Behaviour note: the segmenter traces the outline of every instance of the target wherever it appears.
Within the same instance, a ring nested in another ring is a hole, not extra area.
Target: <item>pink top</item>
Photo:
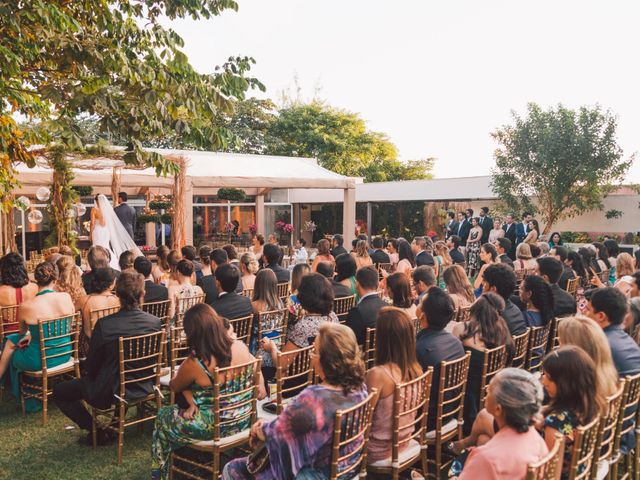
[[[498,431],[494,437],[486,444],[473,450],[466,461],[463,471],[458,480],[525,480],[528,464],[538,461],[548,454],[548,449],[541,435],[532,426],[527,433],[519,433],[509,427],[504,427]]]

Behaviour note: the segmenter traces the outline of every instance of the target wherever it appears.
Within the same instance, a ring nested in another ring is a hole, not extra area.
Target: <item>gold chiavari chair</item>
[[[550,325],[535,327],[530,327],[530,335],[527,355],[526,364],[526,368],[529,372],[534,373],[540,370],[543,358],[546,352],[549,336]]]
[[[155,420],[158,411],[161,406],[161,399],[160,382],[162,367],[162,353],[166,334],[164,330],[153,333],[131,337],[120,337],[118,341],[119,369],[119,377],[118,394],[114,396],[116,401],[113,406],[107,409],[101,409],[90,407],[92,418],[92,431],[93,449],[97,447],[97,431],[99,427],[114,432],[118,436],[117,462],[121,465],[124,442],[124,432],[127,427],[137,425],[141,427],[144,422]],[[149,394],[140,397],[134,396],[130,393],[133,386],[141,383],[153,383],[153,388]],[[127,419],[127,410],[136,407],[138,417]],[[100,422],[99,417],[108,417],[107,422]]]
[[[254,289],[253,288],[249,288],[247,289],[243,289],[241,294],[246,297],[251,298],[253,297],[253,293]]]
[[[200,303],[204,303],[205,295],[203,294],[198,294],[196,295],[179,298],[177,300],[175,315],[175,325],[182,326],[184,315],[187,310],[193,306]]]
[[[625,480],[631,478],[638,471],[636,458],[638,454],[634,455],[633,452],[622,453],[622,439],[630,433],[638,428],[637,420],[638,408],[640,405],[640,373],[632,376],[628,376],[624,378],[624,387],[618,422],[615,433],[614,448],[614,452],[610,464],[612,468],[610,476],[613,480],[620,479]]]
[[[163,362],[169,364],[169,372],[161,376],[160,380],[160,384],[163,389],[169,391],[170,399],[170,404],[175,404],[175,394],[169,387],[171,379],[174,377],[179,367],[182,363],[190,354],[190,349],[187,344],[186,337],[183,326],[169,328],[169,359],[163,359]]]
[[[515,368],[526,368],[526,363],[530,334],[530,329],[527,328],[525,332],[519,335],[513,337],[514,344],[514,348],[515,352],[511,362],[511,366]]]
[[[580,278],[581,277],[578,276],[574,277],[576,278],[568,279],[566,287],[566,291],[572,295],[575,298],[577,294],[577,290],[579,285],[580,285]]]
[[[529,268],[524,270],[524,277],[535,275],[537,275],[537,268]]]
[[[278,295],[283,303],[287,303],[290,293],[290,285],[287,281],[286,283],[278,283],[277,285],[278,291]]]
[[[390,477],[394,480],[398,480],[400,473],[404,471],[420,460],[423,471],[427,472],[426,441],[428,406],[433,372],[433,368],[429,367],[422,375],[411,381],[395,385],[393,396],[391,456],[387,459],[368,464],[368,473]],[[407,431],[413,432],[401,441],[400,437]]]
[[[516,271],[515,269],[516,283],[518,285],[520,285],[526,275],[526,270],[524,269],[517,269]]]
[[[470,316],[470,310],[471,306],[470,305],[468,306],[461,306],[456,309],[454,316],[454,320],[457,322],[465,322],[469,320]]]
[[[351,308],[355,306],[355,295],[351,295],[351,296],[335,298],[333,304],[333,310],[336,315],[341,323],[345,323],[348,313]]]
[[[38,320],[39,347],[42,369],[34,371],[26,370],[20,373],[20,387],[22,412],[25,416],[25,401],[29,398],[34,398],[42,402],[42,423],[46,426],[48,419],[48,397],[52,394],[51,382],[52,378],[61,377],[80,378],[78,351],[78,323],[79,313],[73,315],[47,320]]]
[[[607,398],[608,407],[606,416],[602,418],[600,426],[601,431],[597,440],[597,447],[594,453],[595,457],[591,469],[591,478],[598,479],[603,479],[607,477],[610,470],[610,461],[614,458],[615,436],[617,426],[624,393],[624,379],[617,392]]]
[[[594,459],[600,432],[600,424],[601,418],[598,416],[585,426],[579,426],[574,430],[575,438],[572,452],[568,478],[570,480],[579,480],[591,478],[591,469]]]
[[[366,369],[369,370],[375,366],[376,340],[376,328],[367,328],[365,334],[365,342],[363,346],[363,355]]]
[[[606,269],[597,274],[600,279],[605,286],[609,286],[610,270],[608,269]]]
[[[465,356],[453,361],[443,361],[440,365],[436,421],[435,429],[426,434],[427,445],[434,449],[434,457],[427,459],[430,467],[429,476],[439,479],[451,461],[443,462],[443,445],[448,442],[463,438],[462,425],[463,425],[464,401],[471,355],[468,351]]]
[[[261,359],[255,359],[244,364],[222,368],[216,368],[213,373],[213,434],[210,440],[194,440],[184,449],[174,451],[172,455],[171,475],[178,474],[187,478],[204,478],[194,475],[191,471],[195,469],[205,470],[208,474],[205,478],[217,479],[221,472],[221,453],[247,444],[249,440],[250,428],[257,420],[257,403],[259,375],[261,364]],[[213,457],[211,462],[205,462],[201,456],[183,455],[183,450],[209,453]]]
[[[508,358],[506,347],[507,346],[503,345],[492,349],[485,349],[484,352],[483,367],[480,388],[479,402],[480,407],[478,411],[483,408],[489,385],[492,379],[498,372],[506,367]]]
[[[168,311],[170,303],[170,300],[163,301],[144,303],[141,305],[141,309],[145,312],[155,316],[161,320],[163,327],[166,327],[168,323]]]
[[[549,329],[549,335],[547,347],[547,353],[554,349],[559,347],[559,325],[565,317],[554,317],[550,320]]]
[[[375,402],[378,395],[377,390],[373,389],[366,399],[351,408],[337,411],[335,415],[330,475],[328,480],[350,479],[355,477],[366,478],[367,459],[367,448]]]
[[[548,454],[548,455],[539,461],[528,465],[527,469],[526,480],[560,480],[561,476],[565,445],[565,436],[556,432],[554,446]]]
[[[249,316],[241,317],[229,320],[237,339],[243,342],[248,346],[249,344],[252,328],[254,316],[250,314]]]
[[[17,305],[13,305],[7,306],[0,307],[0,345],[3,345],[4,337],[9,334],[18,332],[19,326],[18,314],[19,306]]]
[[[393,265],[390,263],[377,263],[376,265],[376,269],[378,272],[379,276],[379,280],[382,280],[384,277],[383,271],[389,273],[387,274],[392,274],[394,269],[393,270]]]
[[[90,311],[90,315],[91,331],[93,331],[98,320],[102,318],[119,312],[121,309],[120,305],[99,309],[94,309]]]

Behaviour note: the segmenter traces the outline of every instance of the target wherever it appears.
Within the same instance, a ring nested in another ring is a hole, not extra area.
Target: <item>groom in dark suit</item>
[[[484,244],[488,242],[490,232],[493,228],[493,219],[488,216],[489,208],[485,206],[486,207],[482,207],[479,213],[479,224],[483,232],[481,239],[481,244]]]
[[[118,195],[119,201],[119,205],[114,208],[115,213],[127,232],[130,236],[133,241],[134,238],[134,232],[136,224],[136,214],[135,209],[127,204],[128,196],[126,192],[120,192]]]
[[[509,239],[511,243],[511,247],[508,253],[510,259],[515,261],[515,253],[517,233],[517,226],[514,220],[514,215],[509,213],[506,217],[506,222],[503,226],[503,230],[505,231],[505,238]]]

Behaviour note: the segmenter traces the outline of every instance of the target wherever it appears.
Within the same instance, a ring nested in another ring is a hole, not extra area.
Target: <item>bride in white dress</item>
[[[91,213],[91,222],[90,229],[92,245],[104,247],[111,255],[110,267],[119,270],[119,259],[121,254],[128,250],[132,251],[136,257],[142,254],[118,218],[110,203],[104,194],[100,194],[95,197],[95,207]]]

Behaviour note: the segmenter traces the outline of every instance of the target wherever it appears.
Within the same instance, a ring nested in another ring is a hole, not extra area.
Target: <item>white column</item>
[[[193,245],[194,237],[193,232],[194,228],[193,215],[193,186],[191,178],[187,177],[185,180],[184,199],[183,203],[185,211],[184,225],[185,233],[185,239],[186,245]]]
[[[151,223],[151,222],[145,224],[145,244],[151,247],[156,247],[156,223]]]
[[[356,193],[355,188],[345,188],[344,191],[343,214],[343,231],[344,243],[348,249],[356,235],[354,233],[356,222]]]
[[[265,214],[264,195],[260,194],[256,195],[255,206],[257,232],[266,236],[267,232],[265,230]]]

